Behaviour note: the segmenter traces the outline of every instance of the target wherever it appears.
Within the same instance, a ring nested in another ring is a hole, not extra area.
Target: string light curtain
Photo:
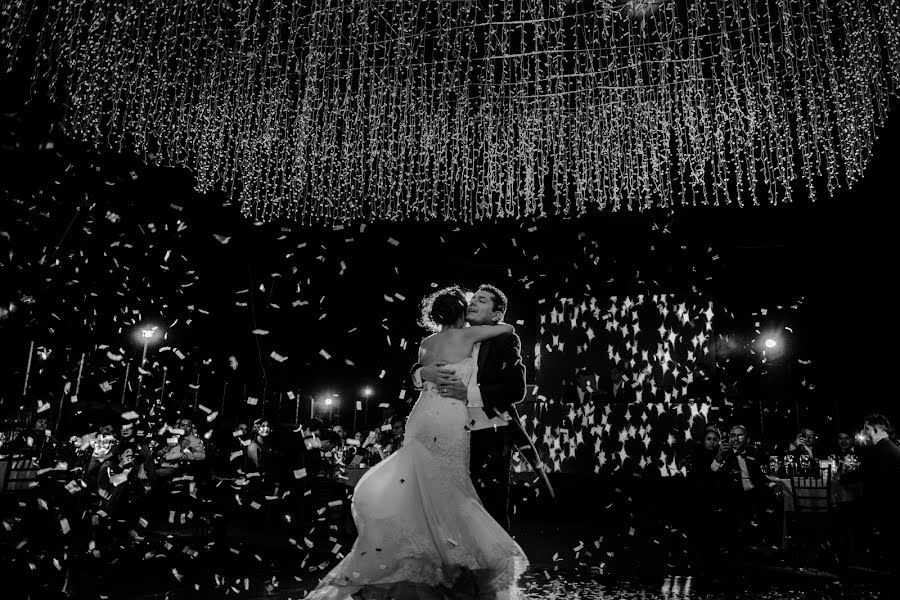
[[[66,105],[66,126],[74,138],[102,147],[135,152],[156,164],[189,166],[202,193],[220,187],[239,199],[246,215],[262,220],[289,218],[309,223],[360,220],[440,219],[461,221],[583,214],[589,210],[641,210],[689,203],[720,204],[792,201],[792,182],[802,178],[814,200],[818,180],[830,191],[858,180],[870,156],[876,131],[900,82],[900,4],[893,0],[435,0],[256,0],[155,0],[151,3],[119,0],[18,1],[2,10],[2,37],[11,70],[34,68],[33,85]]]

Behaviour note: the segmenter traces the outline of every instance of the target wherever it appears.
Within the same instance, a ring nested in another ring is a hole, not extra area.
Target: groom
[[[481,501],[491,516],[509,532],[508,502],[511,458],[513,445],[523,448],[531,444],[520,423],[515,404],[523,399],[525,392],[525,370],[520,353],[520,340],[514,332],[475,344],[473,353],[478,368],[467,387],[451,370],[438,363],[423,367],[416,365],[413,370],[413,384],[419,388],[424,380],[436,384],[442,396],[451,397],[467,403],[470,419],[468,426],[471,444],[470,474]],[[481,285],[468,303],[466,320],[471,325],[495,324],[502,321],[507,307],[507,297],[493,285]]]

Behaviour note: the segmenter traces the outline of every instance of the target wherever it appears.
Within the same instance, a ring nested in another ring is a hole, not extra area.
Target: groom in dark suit
[[[469,425],[471,446],[470,475],[481,500],[489,514],[509,532],[510,527],[508,509],[511,455],[515,445],[535,468],[536,452],[521,424],[515,405],[523,399],[526,387],[524,366],[521,359],[521,343],[515,332],[477,343],[474,352],[477,356],[477,372],[468,386],[440,363],[413,368],[413,384],[419,388],[423,381],[430,381],[437,385],[442,396],[454,398],[467,403],[470,418]],[[502,320],[507,308],[507,297],[497,288],[491,285],[482,285],[468,302],[466,321],[472,325],[496,324]]]

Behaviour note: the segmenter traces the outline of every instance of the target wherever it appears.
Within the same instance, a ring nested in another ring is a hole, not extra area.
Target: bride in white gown
[[[403,447],[367,472],[359,481],[353,495],[352,512],[359,534],[349,554],[323,579],[306,600],[342,600],[346,599],[413,600],[461,598],[496,599],[517,598],[516,581],[529,565],[523,550],[483,508],[469,475],[470,449],[467,406],[462,402],[441,396],[431,383],[426,383],[408,418]],[[438,291],[423,302],[423,324],[439,332],[424,339],[420,347],[420,364],[446,361],[467,385],[474,371],[473,344],[512,330],[508,324],[465,327],[466,299],[457,287]]]

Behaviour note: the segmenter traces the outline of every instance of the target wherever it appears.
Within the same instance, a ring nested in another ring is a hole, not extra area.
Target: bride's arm
[[[471,343],[475,343],[502,335],[514,332],[514,327],[506,323],[501,323],[496,325],[479,325],[467,327],[461,330],[465,339]]]

